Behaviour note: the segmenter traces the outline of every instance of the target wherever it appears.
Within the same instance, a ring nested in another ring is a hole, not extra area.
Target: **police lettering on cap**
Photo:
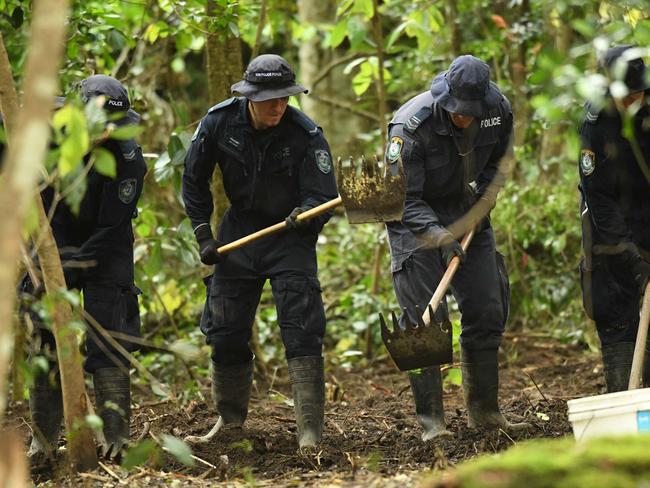
[[[464,55],[456,58],[451,64],[448,70],[436,76],[432,81],[431,90],[434,101],[449,112],[469,116],[480,117],[492,108],[498,105],[501,99],[501,95],[498,89],[490,80],[490,73],[489,66],[483,61],[471,55]]]
[[[637,51],[636,46],[630,45],[623,45],[610,48],[606,51],[601,60],[601,66],[607,73],[612,80],[619,80],[623,81],[630,92],[633,93],[646,90],[650,88],[650,81],[646,79],[646,67],[644,62]]]
[[[81,83],[81,93],[83,102],[87,103],[93,98],[101,96],[106,98],[103,108],[108,112],[125,112],[125,116],[115,121],[118,123],[138,123],[140,120],[140,115],[130,108],[130,103],[127,90],[117,79],[104,75],[94,75],[85,79]]]
[[[240,93],[251,101],[263,101],[277,98],[281,98],[308,92],[305,87],[296,83],[294,72],[286,60],[280,56],[272,54],[264,54],[253,59],[249,64],[244,74],[244,79],[232,85],[231,91]]]

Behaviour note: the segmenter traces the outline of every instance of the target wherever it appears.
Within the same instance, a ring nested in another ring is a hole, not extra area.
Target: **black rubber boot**
[[[247,416],[251,392],[253,376],[253,360],[243,364],[227,366],[212,363],[212,391],[217,411],[220,416],[223,425],[241,426],[244,422]]]
[[[130,376],[119,368],[100,368],[93,373],[93,378],[97,409],[103,423],[103,430],[107,445],[102,446],[104,456],[112,458],[119,456],[122,450],[128,443],[130,431],[130,415],[131,411],[130,390]]]
[[[324,365],[322,357],[311,356],[288,359],[288,368],[292,389],[297,427],[297,440],[300,448],[316,446],[321,440],[324,421],[325,388],[324,383]]]
[[[448,436],[452,436],[452,433],[445,429],[445,425],[442,393],[442,380],[439,366],[421,369],[419,372],[409,372],[408,376],[410,382],[415,404],[416,413],[418,421],[423,430],[422,437],[423,442],[439,437]]]
[[[465,402],[468,412],[469,419],[468,424],[470,428],[501,429],[514,433],[520,433],[530,428],[530,424],[524,422],[518,423],[509,423],[500,411],[498,404],[498,390],[499,386],[498,371],[498,349],[480,350],[469,350],[461,347],[461,358],[462,380]]]
[[[62,393],[58,374],[56,374],[54,381],[50,381],[49,374],[41,373],[36,376],[34,385],[30,390],[29,405],[34,431],[28,453],[33,465],[40,465],[48,459],[52,461],[56,449],[63,419],[63,410]]]
[[[602,346],[602,354],[606,384],[608,393],[628,390],[629,380],[635,343],[629,342],[621,342]]]

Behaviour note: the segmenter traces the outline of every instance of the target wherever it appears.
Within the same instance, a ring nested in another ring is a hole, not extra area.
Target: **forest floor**
[[[386,359],[362,370],[328,369],[326,375],[328,398],[323,442],[318,451],[305,456],[297,452],[289,385],[285,378],[277,378],[271,386],[266,379],[256,379],[249,416],[244,429],[221,432],[209,444],[194,446],[193,453],[198,459],[195,467],[187,467],[166,456],[155,466],[139,467],[127,472],[112,464],[71,479],[58,477],[46,482],[47,473],[32,473],[39,486],[175,486],[324,486],[405,488],[415,486],[433,470],[445,470],[479,455],[501,451],[527,438],[554,438],[571,435],[566,408],[566,400],[603,392],[604,385],[599,357],[577,346],[565,344],[542,334],[510,334],[502,346],[500,402],[504,413],[511,420],[525,419],[534,426],[529,433],[515,438],[501,431],[487,433],[468,428],[461,386],[446,384],[444,399],[447,424],[454,437],[422,443],[407,378]],[[131,428],[133,439],[169,434],[182,438],[188,435],[204,435],[217,420],[213,407],[200,401],[183,407],[171,402],[155,403],[150,399],[139,399],[136,395]],[[10,421],[27,433],[23,407],[8,411]]]

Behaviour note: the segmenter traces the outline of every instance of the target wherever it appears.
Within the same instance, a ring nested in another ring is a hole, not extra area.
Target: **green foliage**
[[[126,470],[130,470],[135,467],[143,465],[149,461],[156,453],[158,447],[153,440],[147,439],[129,448],[124,456],[121,465],[122,468]]]
[[[188,466],[194,466],[195,462],[192,456],[191,448],[183,441],[173,436],[167,435],[162,435],[163,445],[163,450],[169,453],[180,462]]]

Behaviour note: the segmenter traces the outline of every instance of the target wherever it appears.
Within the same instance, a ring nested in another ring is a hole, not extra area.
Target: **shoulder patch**
[[[331,158],[329,154],[326,150],[319,149],[315,151],[315,157],[316,163],[318,168],[322,173],[327,174],[332,170],[332,163]]]
[[[136,159],[137,155],[137,150],[139,146],[132,140],[124,140],[119,142],[120,149],[125,160],[128,161],[132,161]]]
[[[230,106],[236,102],[238,100],[237,97],[232,97],[230,98],[225,100],[211,107],[208,111],[208,113],[211,113],[222,109]]]
[[[432,110],[430,106],[422,107],[404,123],[404,128],[410,132],[415,132],[420,125],[432,114]]]
[[[580,157],[580,170],[584,176],[588,176],[593,173],[595,169],[596,161],[594,152],[588,149],[582,149]]]
[[[320,129],[309,117],[302,112],[292,107],[288,107],[290,108],[292,113],[292,119],[311,136],[314,136],[318,134]]]
[[[393,163],[399,159],[404,143],[403,138],[396,136],[392,136],[387,150],[386,157],[389,163]]]
[[[128,178],[121,181],[118,187],[118,197],[121,202],[125,204],[131,203],[134,199],[136,194],[137,182],[136,178]]]

